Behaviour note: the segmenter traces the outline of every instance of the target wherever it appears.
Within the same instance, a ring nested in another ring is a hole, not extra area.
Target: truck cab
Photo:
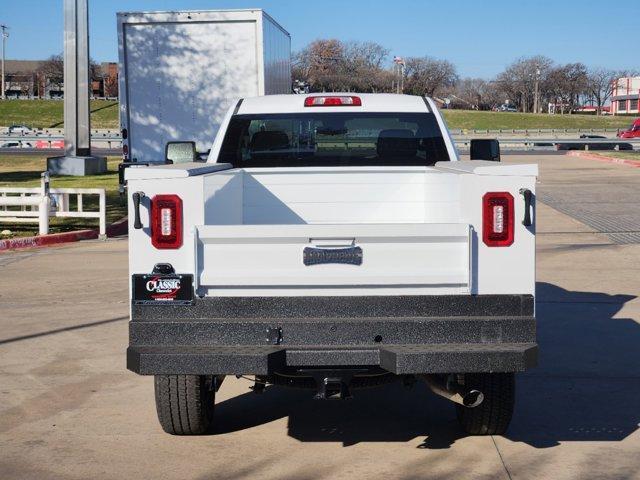
[[[431,99],[408,95],[335,93],[300,95],[276,95],[238,99],[229,109],[211,146],[207,161],[127,168],[130,223],[129,260],[131,287],[131,316],[127,368],[141,375],[154,375],[159,420],[166,433],[201,434],[215,428],[214,407],[216,392],[227,375],[251,376],[255,393],[272,384],[312,389],[314,399],[350,398],[362,387],[399,381],[409,385],[424,380],[433,392],[454,402],[461,425],[470,434],[502,434],[508,427],[514,407],[516,373],[536,365],[537,350],[535,316],[535,199],[536,165],[508,165],[493,161],[460,161],[444,120]]]

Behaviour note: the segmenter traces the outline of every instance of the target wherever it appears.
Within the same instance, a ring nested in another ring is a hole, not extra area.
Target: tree
[[[587,67],[581,62],[568,64],[563,67],[567,79],[566,88],[566,94],[569,100],[570,113],[581,105],[580,99],[584,97],[588,89],[588,74]]]
[[[588,71],[587,84],[587,90],[597,106],[597,114],[600,115],[602,107],[611,96],[613,89],[615,79],[619,77],[618,72],[604,68],[595,68]]]
[[[43,62],[38,69],[38,74],[43,76],[45,83],[54,86],[58,89],[62,87],[64,80],[64,65],[62,53],[57,55],[53,55]]]
[[[417,95],[426,95],[432,97],[446,88],[454,86],[458,79],[456,68],[453,64],[446,60],[440,60],[426,56],[424,57],[410,57],[406,59],[405,76],[406,74],[405,87],[405,93],[409,93]]]
[[[597,114],[600,115],[603,106],[612,95],[615,83],[618,78],[637,75],[637,72],[633,71],[622,70],[618,71],[604,68],[594,68],[589,70],[587,78],[587,90],[591,98],[597,106]]]
[[[118,80],[116,76],[112,76],[106,75],[104,78],[104,95],[107,97],[118,97]]]
[[[293,70],[293,78],[309,85],[311,91],[356,91],[369,92],[380,91],[391,86],[383,66],[389,52],[385,47],[373,42],[352,42],[344,43],[335,39],[322,39],[312,42],[302,50],[294,55]]]
[[[570,114],[579,106],[581,97],[587,92],[588,80],[586,65],[580,63],[571,63],[553,68],[550,72],[547,79],[547,89],[553,102],[561,104],[561,112],[564,114],[565,106]]]
[[[349,42],[343,45],[344,58],[342,66],[344,70],[344,77],[347,84],[347,90],[354,90],[364,92],[371,92],[382,91],[390,87],[389,77],[388,72],[384,70],[383,65],[389,53],[388,49],[374,42]]]
[[[44,77],[45,81],[59,89],[61,88],[64,82],[64,58],[62,54],[57,54],[50,57],[39,66],[37,73]],[[89,59],[89,81],[102,79],[101,67],[92,59]]]
[[[508,100],[518,107],[524,112],[532,111],[534,102],[536,80],[538,81],[539,95],[539,99],[544,97],[543,87],[546,83],[546,79],[553,64],[553,61],[545,56],[538,55],[531,57],[524,57],[517,60],[506,68],[504,72],[500,73],[495,79],[499,91],[505,98],[502,100]]]
[[[389,54],[389,50],[381,45],[374,42],[361,42],[351,41],[343,45],[345,60],[359,69],[382,69],[385,61]]]
[[[455,85],[449,94],[453,108],[457,108],[485,110],[489,110],[500,105],[503,101],[497,87],[495,82],[477,78],[464,78]]]
[[[103,74],[101,66],[94,61],[94,60],[90,58],[89,61],[89,81],[94,81],[102,79],[104,74]]]
[[[547,102],[559,104],[561,112],[572,112],[580,105],[590,99],[596,103],[599,111],[612,95],[613,81],[618,77],[633,76],[632,72],[615,71],[604,69],[588,69],[583,63],[572,63],[557,65],[548,57],[537,55],[517,59],[491,80],[472,78],[459,79],[455,67],[451,62],[426,56],[405,58],[405,70],[404,91],[409,94],[435,96],[450,99],[453,107],[480,109],[491,109],[508,102],[523,112],[534,112],[537,89],[538,109]],[[396,74],[389,63],[389,50],[376,42],[345,42],[335,39],[317,39],[293,56],[293,80],[303,82],[312,92],[332,91],[388,92],[393,90]]]
[[[336,39],[320,39],[312,42],[306,47],[294,56],[293,69],[294,79],[298,80],[302,80],[308,83],[313,91],[336,91],[336,87],[341,86],[345,80],[343,74],[344,70],[343,66],[345,60],[343,43]]]

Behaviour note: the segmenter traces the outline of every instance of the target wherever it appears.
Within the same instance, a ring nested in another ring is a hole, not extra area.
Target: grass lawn
[[[65,176],[51,176],[50,188],[105,188],[107,196],[107,225],[121,218],[126,215],[126,204],[122,203],[118,190],[118,183],[117,166],[121,159],[117,157],[109,157],[108,162],[109,172],[105,174],[81,177]],[[38,155],[5,155],[0,155],[0,187],[35,187],[40,185],[40,175],[46,168],[46,158]],[[50,218],[50,232],[52,233],[91,228],[97,228],[99,219]],[[38,223],[28,224],[20,224],[0,223],[0,230],[8,229],[12,231],[15,236],[26,236],[38,234]],[[98,201],[88,201],[94,196],[85,198],[84,204],[85,210],[97,210]],[[71,204],[74,209],[75,201],[73,196]]]
[[[503,129],[507,130],[518,129],[604,129],[627,128],[632,122],[632,117],[617,117],[586,115],[557,115],[455,110],[442,110],[451,129],[465,129],[490,130]],[[7,126],[13,124],[24,124],[36,128],[63,128],[63,102],[58,100],[8,100],[0,102],[0,126]],[[91,104],[91,128],[112,129],[119,129],[118,102],[99,100],[93,100]]]
[[[615,158],[630,160],[635,160],[640,161],[640,151],[625,151],[603,152],[597,151],[593,152],[599,155],[608,157]]]
[[[63,101],[59,100],[6,100],[0,102],[0,126],[9,126],[13,124],[24,124],[33,128],[63,128]],[[91,100],[91,129],[119,129],[118,101]]]
[[[442,110],[443,114],[448,124],[450,129],[475,129],[480,130],[515,129],[519,130],[526,129],[605,129],[627,128],[632,122],[632,117],[583,115],[555,115],[524,113],[455,110]]]

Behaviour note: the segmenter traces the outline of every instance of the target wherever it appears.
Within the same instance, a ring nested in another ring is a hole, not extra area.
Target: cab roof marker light
[[[304,103],[305,107],[339,106],[362,106],[361,98],[357,96],[310,96],[305,98],[305,102]]]

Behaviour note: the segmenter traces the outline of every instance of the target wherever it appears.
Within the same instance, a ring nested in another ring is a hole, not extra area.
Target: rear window
[[[440,161],[450,161],[443,137],[433,113],[370,113],[358,112],[330,113],[315,112],[300,114],[233,115],[222,145],[219,162],[230,163],[235,167],[327,166],[428,166]]]

